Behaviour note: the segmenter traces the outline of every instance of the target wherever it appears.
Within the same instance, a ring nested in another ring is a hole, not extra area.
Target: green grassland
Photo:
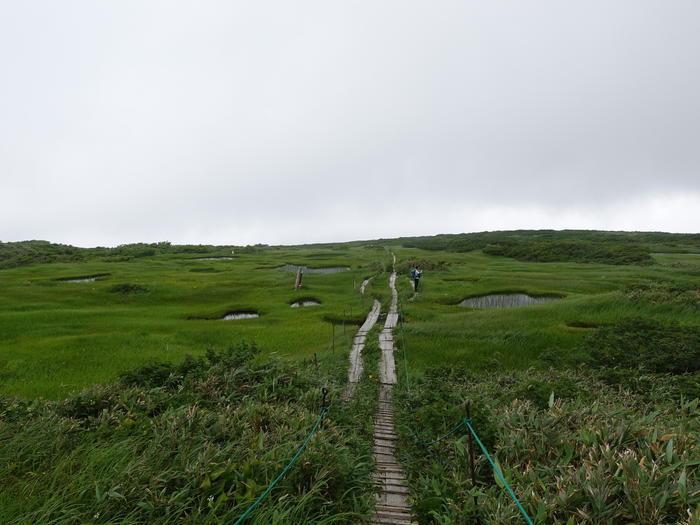
[[[328,351],[331,338],[335,332],[337,347],[346,346],[355,331],[343,323],[359,323],[371,306],[370,293],[363,298],[356,290],[363,278],[373,275],[389,258],[386,251],[356,249],[332,252],[315,250],[271,250],[261,254],[241,254],[232,260],[210,261],[194,260],[201,255],[160,255],[110,263],[94,261],[23,266],[0,272],[0,344],[3,350],[0,360],[0,390],[14,395],[57,399],[91,384],[113,379],[120,371],[154,360],[179,361],[187,354],[201,355],[208,347],[221,348],[235,342],[254,341],[268,353],[274,352],[294,358],[305,358]],[[348,266],[351,270],[327,275],[304,275],[302,291],[294,291],[295,272],[275,269],[283,264],[298,264],[310,267]],[[229,321],[218,321],[227,311],[259,311],[260,318]],[[148,289],[146,293],[114,293],[109,290],[116,285],[129,283]],[[291,302],[310,296],[322,304],[314,307],[290,308]],[[74,283],[56,280],[108,273],[94,282]]]
[[[399,283],[405,320],[405,337],[412,369],[418,371],[437,363],[466,364],[479,367],[494,360],[508,367],[527,368],[546,350],[566,355],[573,351],[582,337],[591,330],[570,325],[581,324],[595,326],[612,324],[622,319],[639,316],[696,325],[700,324],[698,302],[687,304],[631,300],[627,291],[630,287],[647,283],[669,283],[695,290],[700,289],[700,255],[655,255],[656,264],[649,266],[630,266],[566,263],[523,263],[509,258],[488,256],[477,251],[461,254],[431,254],[420,250],[403,248],[395,250],[400,259],[446,262],[446,269],[439,271],[425,271],[418,296],[412,301],[409,280],[405,276]],[[464,298],[499,292],[523,292],[535,295],[556,294],[563,298],[544,304],[506,309],[473,309],[456,306]]]
[[[0,494],[0,523],[232,523],[284,466],[316,418],[323,386],[335,401],[322,435],[312,441],[302,460],[251,518],[250,523],[367,523],[373,506],[371,431],[377,396],[378,326],[370,333],[365,351],[365,377],[351,403],[340,403],[352,337],[376,297],[387,311],[392,252],[397,256],[400,323],[397,333],[396,422],[400,460],[406,468],[416,520],[422,524],[523,523],[482,457],[477,457],[477,484],[473,486],[467,467],[466,436],[459,433],[430,450],[420,444],[446,432],[464,415],[461,405],[466,397],[475,401],[473,422],[536,523],[675,523],[700,524],[700,297],[700,257],[697,236],[610,232],[490,232],[486,233],[295,247],[248,247],[237,251],[234,260],[200,261],[195,258],[231,255],[229,247],[173,247],[165,243],[88,251],[58,247],[45,257],[40,244],[14,246],[0,277],[0,475],[6,483]],[[462,299],[507,291],[557,298],[551,302],[507,309],[480,309],[458,306]],[[284,264],[351,268],[335,274],[305,274],[302,291],[293,291],[295,272],[277,269]],[[414,296],[407,273],[412,265],[425,269],[418,294]],[[588,262],[580,247],[592,242],[609,263]],[[560,243],[555,262],[540,262],[543,243]],[[260,318],[222,321],[224,313],[256,310]],[[495,254],[508,252],[491,246],[517,246],[517,259]],[[316,299],[321,306],[290,308],[299,299]],[[623,262],[629,246],[640,256],[638,265]],[[95,282],[70,283],[66,279],[102,274]],[[363,279],[373,277],[362,297],[357,290]]]

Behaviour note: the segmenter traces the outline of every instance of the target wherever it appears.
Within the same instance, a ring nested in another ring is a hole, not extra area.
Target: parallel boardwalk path
[[[350,364],[348,372],[348,383],[343,397],[345,400],[349,399],[353,396],[357,384],[362,376],[363,368],[363,362],[361,353],[365,345],[367,333],[372,329],[380,314],[381,306],[380,301],[374,300],[373,307],[369,313],[364,323],[360,328],[354,338],[350,356]]]
[[[392,293],[392,300],[385,324],[379,338],[381,351],[380,374],[381,382],[378,411],[375,417],[374,442],[374,454],[377,470],[374,476],[375,483],[382,488],[371,523],[379,525],[413,525],[408,500],[408,488],[403,470],[395,456],[395,444],[397,437],[394,431],[392,397],[393,386],[397,381],[393,354],[394,350],[393,330],[399,321],[397,308],[398,296],[395,285],[396,273],[392,272],[389,282]]]

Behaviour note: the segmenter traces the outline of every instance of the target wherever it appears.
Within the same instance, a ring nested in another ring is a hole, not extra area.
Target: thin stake
[[[323,397],[322,400],[321,411],[322,411],[328,406],[327,403],[327,398],[328,392],[329,392],[327,388],[323,387],[322,389],[322,393]],[[323,420],[322,418],[320,425],[321,428],[323,428]]]
[[[473,438],[471,432],[468,432],[469,436],[469,447],[468,447],[470,459],[470,470],[472,482],[474,489],[476,486],[476,480],[475,467],[474,450]],[[471,414],[472,400],[468,398],[465,402],[466,415],[469,421],[471,421]],[[477,498],[475,493],[473,496],[474,503],[474,507],[478,509],[477,502]],[[480,524],[480,520],[477,515],[476,520],[477,524]]]

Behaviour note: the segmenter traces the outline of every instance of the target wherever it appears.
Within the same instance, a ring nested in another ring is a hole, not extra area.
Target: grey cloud
[[[0,192],[0,239],[42,238],[79,244],[103,244],[164,239],[180,242],[305,242],[515,227],[577,227],[700,230],[700,98],[700,36],[696,29],[700,6],[694,1],[500,2],[182,2],[90,1],[9,3],[0,8]]]

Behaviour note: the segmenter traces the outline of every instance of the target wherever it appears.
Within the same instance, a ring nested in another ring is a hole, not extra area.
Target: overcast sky
[[[0,241],[41,239],[87,246],[168,240],[179,243],[284,244],[519,228],[580,228],[700,232],[700,3],[696,0],[606,0],[316,1],[68,1],[0,0]]]

